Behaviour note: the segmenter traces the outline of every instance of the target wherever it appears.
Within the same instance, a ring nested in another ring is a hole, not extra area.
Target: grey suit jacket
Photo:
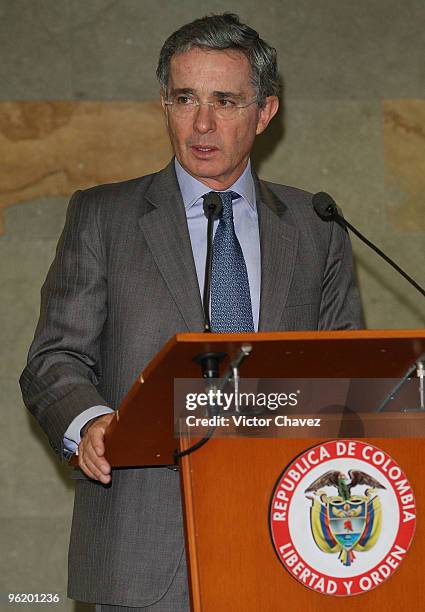
[[[116,409],[138,374],[171,336],[178,332],[203,330],[203,312],[183,203],[172,164],[157,174],[121,183],[98,186],[73,195],[56,255],[42,290],[41,315],[21,383],[25,403],[45,431],[54,450],[61,456],[64,433],[72,420],[87,407],[103,403]],[[104,486],[77,473],[75,501],[69,556],[69,596],[78,600],[132,606],[146,606],[160,599],[171,582],[184,550],[178,473],[165,468],[114,470],[111,486]],[[310,194],[294,188],[262,182],[255,177],[260,228],[261,271],[260,331],[283,330],[350,329],[360,325],[358,294],[353,277],[351,249],[347,234],[338,225],[321,221],[312,210]]]

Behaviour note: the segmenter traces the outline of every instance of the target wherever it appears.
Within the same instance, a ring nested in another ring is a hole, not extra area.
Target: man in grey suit
[[[69,597],[98,604],[98,610],[188,611],[188,599],[178,472],[165,468],[111,470],[105,456],[104,433],[121,401],[140,371],[175,332],[203,330],[202,294],[206,243],[206,221],[202,207],[204,194],[216,190],[224,202],[222,218],[215,223],[217,238],[211,300],[213,330],[288,330],[347,329],[359,326],[359,303],[353,275],[350,243],[346,234],[338,225],[321,221],[313,211],[310,194],[297,189],[260,181],[250,167],[250,152],[256,136],[265,129],[278,110],[278,81],[275,50],[232,14],[205,17],[181,28],[164,43],[158,66],[162,104],[175,156],[167,168],[153,175],[81,191],[72,197],[56,256],[42,290],[41,316],[21,381],[25,402],[47,434],[52,446],[61,457],[77,452],[80,470],[75,473],[76,491],[69,557]],[[229,301],[236,320],[224,324],[219,305]]]

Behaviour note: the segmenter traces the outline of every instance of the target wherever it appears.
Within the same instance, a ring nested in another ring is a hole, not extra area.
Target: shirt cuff
[[[64,435],[64,447],[63,454],[65,459],[69,459],[74,453],[78,455],[78,446],[81,440],[80,432],[86,423],[95,418],[102,415],[114,412],[112,409],[106,406],[98,405],[87,409],[77,416],[73,420],[68,427]]]

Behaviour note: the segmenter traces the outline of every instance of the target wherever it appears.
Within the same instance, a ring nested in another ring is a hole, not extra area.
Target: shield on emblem
[[[329,527],[332,534],[342,548],[347,551],[351,551],[361,539],[367,523],[368,515],[368,504],[366,499],[359,497],[352,497],[347,500],[343,500],[339,497],[333,497],[328,499],[326,506],[327,516],[329,523]]]

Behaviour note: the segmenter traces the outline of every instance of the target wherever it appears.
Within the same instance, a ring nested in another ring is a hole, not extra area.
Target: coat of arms
[[[270,531],[274,549],[282,565],[300,584],[319,593],[336,596],[352,596],[370,591],[382,584],[395,572],[407,553],[415,531],[416,508],[413,490],[405,473],[389,454],[365,441],[337,439],[327,441],[307,449],[286,466],[277,480],[270,500]]]
[[[375,478],[360,470],[348,470],[349,480],[344,473],[334,470],[330,470],[315,480],[305,491],[308,498],[312,500],[312,504],[310,516],[313,537],[320,550],[327,553],[339,553],[339,558],[344,566],[350,566],[355,558],[354,551],[368,551],[376,544],[380,534],[382,521],[382,508],[380,499],[376,493],[376,489],[386,489]],[[337,488],[337,495],[328,496],[322,487],[331,487]],[[352,493],[352,489],[361,485],[367,486],[362,495]]]

